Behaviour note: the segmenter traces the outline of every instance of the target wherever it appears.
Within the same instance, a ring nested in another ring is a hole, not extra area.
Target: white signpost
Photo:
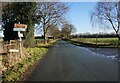
[[[26,31],[26,29],[22,28],[15,28],[12,30],[17,31]]]
[[[23,37],[23,34],[19,32],[24,31],[26,31],[27,25],[23,24],[19,24],[21,23],[17,24],[14,24],[14,28],[13,31],[18,31],[18,35],[20,42],[20,58],[22,54],[22,48],[21,45],[22,47],[21,43],[22,39],[21,37]],[[13,50],[12,49],[12,51],[13,51]]]
[[[9,52],[14,52],[18,53],[20,51],[17,49],[9,49]]]

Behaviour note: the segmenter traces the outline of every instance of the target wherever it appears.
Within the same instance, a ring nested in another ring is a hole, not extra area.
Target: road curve
[[[103,56],[97,56],[91,52],[86,50],[81,47],[78,47],[64,41],[58,41],[54,46],[50,48],[48,52],[45,56],[36,67],[31,74],[27,77],[25,81],[118,81],[118,62],[116,61]]]

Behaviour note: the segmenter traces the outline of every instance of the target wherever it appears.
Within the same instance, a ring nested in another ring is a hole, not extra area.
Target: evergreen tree
[[[15,32],[13,32],[14,24],[15,23],[21,22],[19,23],[23,24],[27,24],[28,26],[27,31],[24,33],[26,46],[29,47],[34,47],[34,25],[35,23],[39,23],[41,16],[40,10],[39,12],[38,9],[38,4],[34,2],[14,2],[6,3],[4,2],[2,6],[3,6],[2,20],[4,29],[5,29],[4,33],[5,37],[4,40],[16,39],[17,37],[16,35],[18,34]]]

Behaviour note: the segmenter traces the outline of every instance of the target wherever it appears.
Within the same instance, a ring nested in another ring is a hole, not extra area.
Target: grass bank
[[[116,38],[97,38],[99,39],[93,38],[76,38],[74,39],[63,39],[66,41],[73,44],[78,46],[91,47],[104,48],[120,48],[120,45],[118,45],[118,39]]]
[[[23,75],[25,73],[34,65],[39,61],[40,61],[40,60],[44,55],[47,51],[49,49],[45,47],[49,47],[53,45],[56,41],[57,40],[53,40],[48,44],[44,44],[38,43],[35,48],[24,48],[25,53],[24,53],[26,57],[24,58],[18,63],[13,66],[7,70],[3,72],[2,73],[2,80],[6,82],[7,81],[19,81],[20,79]]]

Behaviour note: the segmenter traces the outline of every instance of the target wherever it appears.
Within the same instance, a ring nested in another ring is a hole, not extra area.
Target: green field
[[[108,44],[117,45],[118,43],[118,38],[75,38],[77,39],[72,39],[72,40],[86,43],[97,44]]]
[[[73,39],[65,39],[65,41],[69,42],[70,43],[77,45],[77,46],[84,46],[84,47],[100,47],[100,48],[120,48],[120,41],[118,40],[118,38],[98,38],[96,39],[96,38],[73,38]],[[119,42],[119,43],[118,42]]]

